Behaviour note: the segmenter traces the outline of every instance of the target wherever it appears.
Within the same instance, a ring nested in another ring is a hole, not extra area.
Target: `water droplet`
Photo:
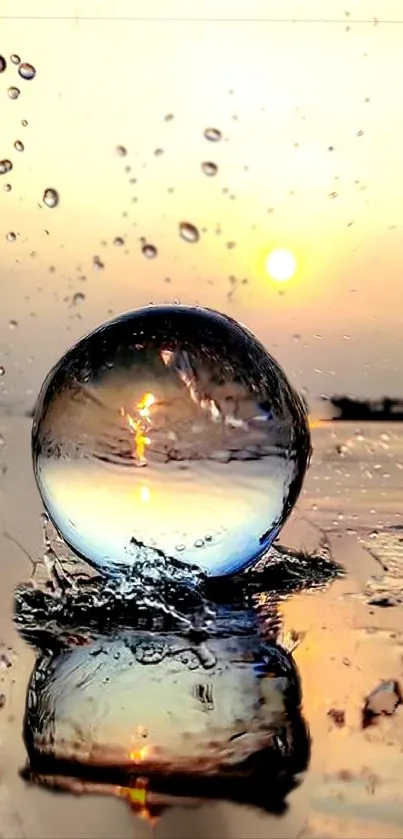
[[[0,365],[0,376],[3,377],[5,375],[6,371],[4,366]]]
[[[105,267],[103,262],[102,261],[99,256],[95,255],[93,258],[93,266],[94,270],[101,270]]]
[[[21,124],[23,127],[27,127],[28,125],[28,121],[25,119],[23,119],[21,120]]]
[[[157,157],[159,157],[163,155],[164,154],[164,150],[161,148],[157,148],[156,150],[155,148],[154,155]]]
[[[4,183],[3,190],[6,192],[10,192],[12,189],[12,187],[10,183],[6,183],[5,185]],[[0,173],[1,175],[1,171],[0,169]],[[1,163],[0,165],[1,167]]]
[[[166,122],[172,121],[174,119],[174,115],[171,113],[169,113],[165,115],[164,120]]]
[[[14,86],[10,86],[7,92],[10,99],[15,100],[20,96],[20,89]]]
[[[13,64],[18,65],[19,65],[21,61],[20,57],[16,54],[13,54],[10,56],[10,60]]]
[[[127,149],[122,145],[118,145],[116,148],[116,154],[121,157],[125,157],[127,154]]]
[[[256,561],[271,545],[299,495],[310,451],[309,433],[305,408],[275,361],[249,332],[232,320],[208,309],[173,306],[151,306],[123,315],[91,333],[68,351],[52,370],[42,388],[34,416],[32,448],[35,477],[47,513],[69,546],[105,575],[128,574],[150,546],[186,564],[196,564],[213,577],[237,572]],[[203,551],[195,545],[201,535],[218,531],[221,538],[205,544]],[[215,455],[225,450],[225,461]]]
[[[113,240],[113,245],[119,247],[125,246],[124,245],[125,243],[123,238],[119,236],[116,236]]]
[[[212,176],[216,175],[218,170],[218,166],[213,162],[203,162],[202,165],[202,170],[204,174],[208,176]]]
[[[43,199],[42,199],[44,203],[48,208],[52,208],[56,207],[59,203],[60,198],[58,193],[55,189],[51,188],[46,188],[43,194]]]
[[[26,62],[20,64],[18,71],[18,75],[25,80],[32,80],[36,75],[36,70],[34,66]]]
[[[15,242],[17,237],[16,238],[16,234],[13,232],[8,232],[6,235],[6,240],[9,242]]]
[[[24,150],[24,145],[22,141],[18,140],[17,139],[14,143],[14,148],[19,152],[23,152]]]
[[[0,73],[4,72],[5,71],[7,67],[7,63],[5,58],[1,55],[0,56]]]
[[[4,159],[0,161],[0,175],[4,174],[12,170],[13,166],[12,162],[8,159]]]
[[[81,302],[85,300],[85,294],[81,292],[75,292],[72,298],[71,305],[75,306],[76,305]]]
[[[135,656],[138,662],[142,664],[156,664],[162,661],[168,651],[168,645],[159,639],[150,639],[149,641],[145,641],[138,644],[135,649]]]
[[[153,245],[148,243],[144,243],[142,246],[142,252],[145,257],[149,259],[152,259],[156,257],[158,252],[156,247]]]
[[[222,140],[222,135],[221,133],[218,129],[211,127],[204,130],[204,138],[212,142],[216,142]]]
[[[9,328],[12,330],[18,327],[18,321],[14,319],[11,319],[9,322]]]
[[[200,235],[197,227],[192,224],[188,222],[181,222],[179,225],[179,231],[181,238],[188,242],[194,243],[199,241]]]

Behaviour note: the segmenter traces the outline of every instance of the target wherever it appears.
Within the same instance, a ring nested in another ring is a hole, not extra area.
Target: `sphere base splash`
[[[78,554],[105,576],[127,575],[148,549],[201,569],[210,577],[236,574],[252,564],[270,547],[298,497],[310,454],[310,441],[305,407],[276,362],[247,330],[229,318],[210,310],[181,306],[162,306],[136,310],[102,326],[69,350],[50,373],[43,386],[34,414],[32,447],[35,476],[46,511],[64,540]]]

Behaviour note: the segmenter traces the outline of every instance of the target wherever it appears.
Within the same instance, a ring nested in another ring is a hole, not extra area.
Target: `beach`
[[[1,517],[0,614],[1,667],[0,750],[0,835],[8,839],[34,839],[100,837],[120,839],[153,835],[161,839],[281,837],[292,839],[361,839],[400,839],[403,835],[403,706],[398,705],[392,713],[375,715],[370,726],[363,726],[363,712],[367,696],[385,679],[403,684],[403,425],[372,423],[357,425],[338,422],[320,423],[312,431],[314,454],[298,505],[280,535],[281,545],[313,552],[326,536],[333,559],[347,571],[326,589],[295,594],[281,603],[284,637],[294,638],[293,656],[300,673],[302,688],[302,710],[312,738],[311,761],[297,788],[289,795],[287,812],[278,817],[239,803],[216,802],[195,808],[174,806],[153,826],[133,815],[127,804],[107,796],[74,796],[54,793],[26,783],[18,776],[26,761],[21,732],[27,682],[35,661],[34,652],[22,641],[11,621],[14,588],[30,576],[33,561],[43,553],[39,497],[35,488],[30,459],[30,420],[17,416],[1,416],[0,431],[3,441],[0,492]]]

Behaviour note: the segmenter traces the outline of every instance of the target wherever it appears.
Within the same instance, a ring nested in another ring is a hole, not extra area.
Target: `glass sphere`
[[[60,534],[73,551],[106,576],[130,575],[147,547],[155,549],[182,562],[200,567],[210,577],[236,573],[255,562],[270,546],[290,512],[300,492],[311,449],[305,406],[288,382],[281,368],[249,331],[227,316],[199,307],[164,305],[140,309],[113,319],[83,338],[62,357],[45,380],[35,410],[32,433],[32,448],[35,479],[46,511]]]

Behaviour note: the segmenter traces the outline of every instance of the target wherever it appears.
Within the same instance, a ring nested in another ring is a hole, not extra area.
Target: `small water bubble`
[[[14,143],[14,148],[19,152],[23,152],[24,150],[24,145],[22,141],[18,140],[17,139]]]
[[[113,245],[117,247],[121,247],[124,246],[125,243],[123,238],[119,236],[116,236],[113,240]]]
[[[10,61],[15,65],[19,65],[21,62],[21,61],[20,57],[16,54],[12,54],[10,57]]]
[[[34,66],[26,62],[20,64],[18,71],[18,75],[25,80],[32,80],[36,75],[36,70]]]
[[[43,195],[43,201],[45,205],[49,208],[55,208],[59,203],[60,198],[59,197],[59,193],[53,188],[45,188]]]
[[[10,192],[12,189],[12,187],[10,183],[6,183],[5,185],[4,183],[3,190],[6,192]]]
[[[144,642],[138,645],[135,651],[135,656],[138,662],[145,664],[155,664],[161,662],[167,653],[168,649],[167,645],[159,639],[153,639],[148,642]]]
[[[195,548],[200,548],[204,546],[204,540],[202,539],[197,539],[194,544]]]
[[[206,129],[205,128],[204,135],[205,139],[209,140],[211,142],[217,142],[221,140],[222,136],[221,131],[216,128],[210,127]]]
[[[179,233],[182,239],[190,243],[194,243],[199,241],[200,237],[199,231],[196,226],[188,222],[181,222],[179,225]]]
[[[5,71],[7,67],[7,63],[5,58],[3,57],[5,56],[0,55],[0,73],[1,73]]]
[[[25,119],[23,119],[21,120],[21,124],[23,127],[27,127],[28,125],[28,121]]]
[[[10,86],[7,92],[10,99],[15,100],[19,98],[20,92],[19,88],[18,88],[14,86]]]
[[[11,231],[6,234],[6,240],[9,242],[15,242],[17,237],[15,233]]]
[[[125,157],[127,154],[127,149],[122,145],[118,145],[116,148],[116,154],[121,157]]]
[[[210,177],[216,175],[218,171],[218,167],[214,162],[208,161],[206,161],[202,163],[201,167],[204,174]]]
[[[149,259],[152,259],[156,257],[158,252],[157,253],[157,248],[153,245],[148,243],[144,243],[141,249],[144,256]]]

